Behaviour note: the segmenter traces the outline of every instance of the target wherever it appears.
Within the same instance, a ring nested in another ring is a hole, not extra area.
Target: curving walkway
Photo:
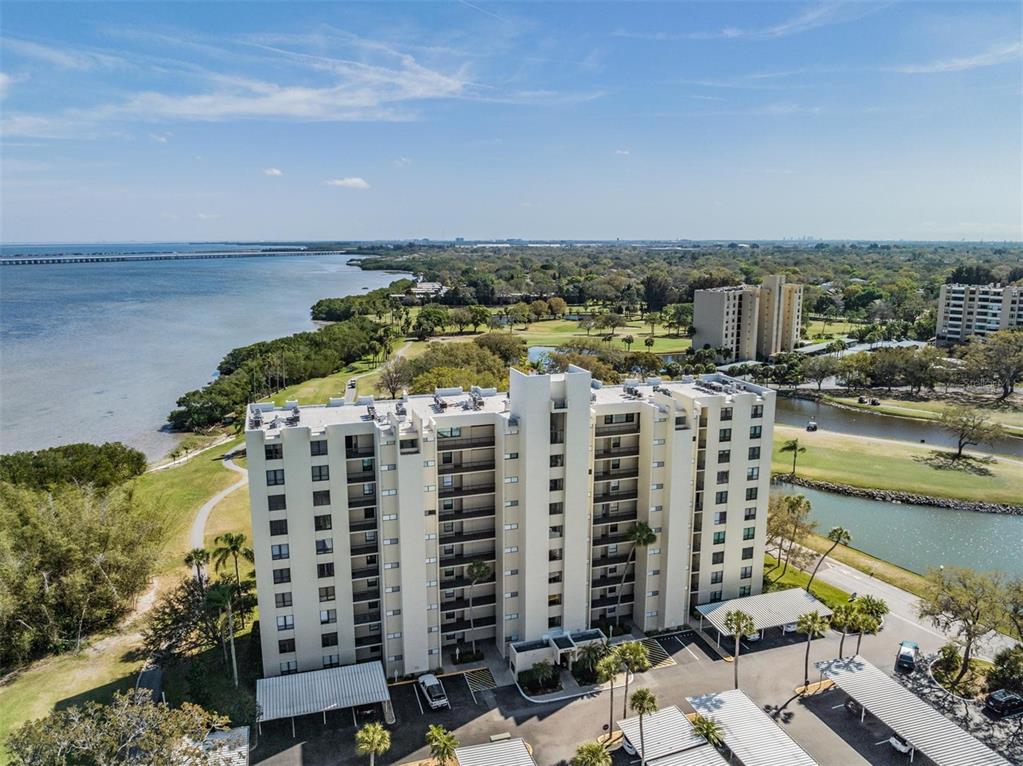
[[[248,480],[248,475],[247,471],[234,463],[231,457],[236,453],[231,453],[222,460],[224,467],[243,476],[239,481],[212,496],[198,511],[190,529],[189,538],[191,548],[197,548],[204,547],[205,528],[209,515],[220,502],[234,491],[247,484]]]

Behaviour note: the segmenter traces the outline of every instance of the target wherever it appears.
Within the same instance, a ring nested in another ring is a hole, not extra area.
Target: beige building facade
[[[759,592],[762,580],[775,392],[718,374],[671,382],[652,379],[605,387],[574,366],[565,374],[531,375],[511,369],[509,391],[449,389],[387,401],[351,397],[316,406],[250,405],[246,435],[264,674],[275,675],[372,660],[382,661],[389,676],[433,670],[461,642],[491,640],[505,656],[511,644],[585,630],[619,618],[650,631],[683,625],[695,605]],[[648,523],[657,541],[633,551],[628,532],[639,522]],[[474,561],[485,564],[478,581],[469,574]]]
[[[998,284],[978,285],[944,284],[940,288],[936,327],[936,336],[939,341],[954,342],[966,341],[972,335],[984,336],[989,333],[1012,328],[1023,327],[1023,286],[1002,285]]]
[[[743,285],[698,290],[694,293],[693,348],[707,347],[727,349],[733,361],[766,360],[778,353],[792,351],[799,342],[802,313],[802,285],[787,282],[783,274],[765,277],[761,286]]]

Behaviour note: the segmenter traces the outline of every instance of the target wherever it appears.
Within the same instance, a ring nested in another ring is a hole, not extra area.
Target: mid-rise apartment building
[[[743,285],[697,290],[694,294],[693,347],[698,348],[709,347],[726,349],[735,361],[766,360],[777,353],[792,351],[799,341],[802,317],[802,284],[787,283],[784,275],[766,276],[761,286]]]
[[[651,379],[606,387],[575,366],[565,374],[533,375],[511,370],[509,391],[448,389],[386,401],[351,396],[318,406],[250,404],[246,435],[264,674],[275,675],[372,660],[382,660],[388,674],[419,673],[441,666],[441,654],[464,640],[492,640],[503,655],[511,643],[587,629],[618,615],[647,631],[685,624],[694,605],[761,591],[775,392],[718,374],[672,382]],[[640,521],[654,529],[656,542],[633,552],[628,532]],[[487,567],[478,582],[468,572],[477,560]]]
[[[936,327],[936,336],[938,340],[950,342],[966,341],[972,335],[983,336],[991,332],[1023,326],[1023,286],[1003,286],[999,284],[978,285],[944,284],[940,288]]]

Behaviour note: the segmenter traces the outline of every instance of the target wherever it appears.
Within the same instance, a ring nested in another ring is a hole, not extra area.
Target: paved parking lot
[[[609,697],[606,693],[541,705],[529,704],[512,685],[473,693],[463,675],[450,675],[442,678],[452,709],[432,711],[412,683],[391,687],[397,723],[391,728],[392,750],[377,763],[390,764],[426,757],[425,732],[432,722],[453,730],[461,744],[486,743],[492,735],[506,732],[530,742],[540,766],[565,766],[580,742],[600,736],[609,719]],[[869,718],[864,725],[843,707],[844,694],[836,690],[806,699],[797,698],[792,691],[802,682],[806,637],[774,631],[740,655],[740,687],[822,766],[908,765],[908,756],[897,753],[886,743],[890,733],[878,720]],[[297,737],[293,740],[287,720],[264,724],[264,735],[251,760],[269,766],[305,766],[365,764],[354,752],[354,725],[350,711],[328,713],[327,727],[317,715],[297,721]],[[671,662],[638,676],[631,688],[649,687],[661,705],[677,704],[688,710],[684,697],[732,688],[733,663],[724,661],[697,633],[688,632],[654,638]],[[899,640],[916,640],[925,650],[935,651],[942,642],[932,632],[896,622],[876,636],[864,637],[862,654],[884,670],[891,668]],[[833,633],[811,644],[811,677],[816,680],[812,662],[838,655],[839,636]],[[615,721],[623,717],[623,694],[615,693]],[[855,649],[855,638],[846,638],[845,653],[850,655]],[[615,755],[615,765],[631,762],[621,751]],[[913,766],[927,765],[929,761],[917,754]]]

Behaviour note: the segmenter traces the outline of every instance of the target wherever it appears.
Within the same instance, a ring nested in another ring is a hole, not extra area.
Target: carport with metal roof
[[[718,645],[722,635],[731,635],[725,624],[727,614],[732,611],[739,610],[751,616],[756,630],[762,633],[765,629],[784,626],[788,624],[797,622],[801,615],[814,611],[823,616],[831,616],[831,609],[801,588],[794,588],[785,590],[742,597],[725,601],[699,605],[695,608],[700,614],[700,629],[704,628],[704,618],[718,631]]]
[[[346,666],[259,679],[256,683],[256,696],[260,711],[260,723],[285,718],[291,719],[293,737],[295,733],[294,717],[322,712],[326,723],[326,711],[361,707],[380,703],[383,707],[385,721],[393,724],[395,720],[382,663],[375,661]]]
[[[456,748],[455,756],[458,766],[537,766],[525,743],[520,737],[476,745]]]
[[[816,762],[754,702],[742,690],[729,690],[686,698],[690,705],[699,713],[715,720],[721,725],[724,743],[736,758],[745,766],[775,766],[780,763],[789,766],[817,766]]]
[[[988,747],[944,716],[915,694],[859,655],[850,658],[836,659],[816,663],[823,678],[827,678],[862,707],[861,720],[868,711],[889,727],[912,747],[911,756],[918,750],[939,766],[1009,766],[1009,761]]]
[[[671,705],[643,717],[642,738],[640,734],[640,718],[636,716],[619,721],[618,725],[628,742],[649,766],[700,766],[724,763],[714,748],[710,746],[705,738],[697,732],[688,718],[677,706]]]

